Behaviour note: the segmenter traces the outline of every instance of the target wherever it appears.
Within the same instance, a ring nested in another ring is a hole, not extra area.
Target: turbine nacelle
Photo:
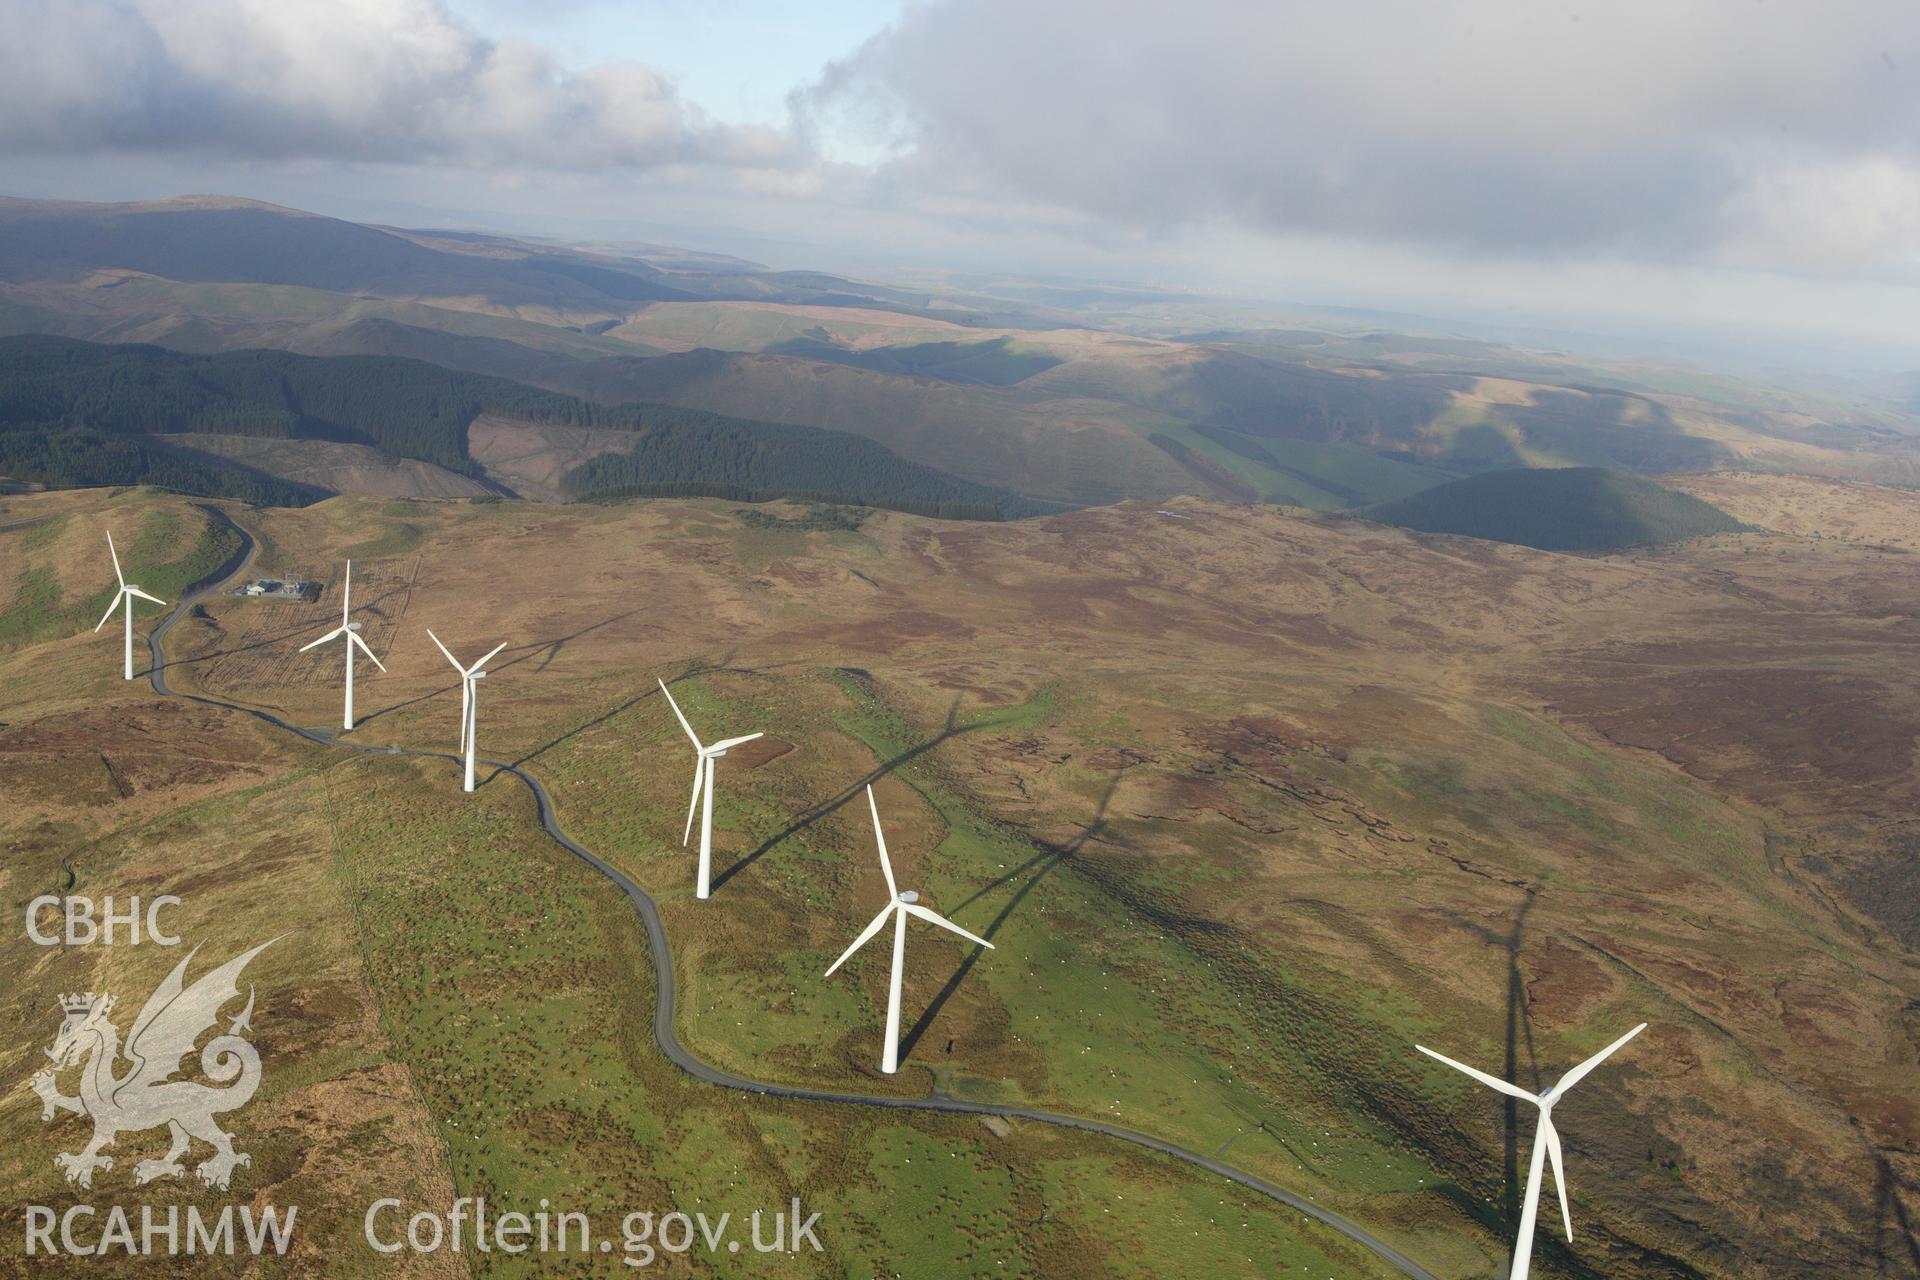
[[[730,749],[763,736],[761,732],[751,734],[722,741],[710,746],[699,747],[697,754],[701,759],[717,759],[723,757]]]
[[[891,866],[872,788],[868,786],[867,791],[881,867],[889,896],[888,902],[825,973],[829,977],[890,922],[896,927],[890,977],[887,1019],[883,1042],[882,1072],[891,1073],[897,1071],[899,1032],[907,916],[925,920],[990,950],[995,944],[964,929],[920,903],[918,891],[898,889]]]
[[[765,735],[758,732],[724,740],[708,745],[701,742],[662,679],[658,684],[696,753],[696,771],[683,838],[683,847],[690,843],[696,812],[701,814],[701,840],[696,896],[705,900],[710,894],[712,809],[715,772],[714,763],[731,749]]]
[[[387,670],[360,634],[361,624],[351,620],[351,560],[346,563],[342,597],[342,612],[340,625],[313,641],[301,647],[300,652],[305,652],[334,640],[345,638],[345,671],[342,727],[350,732],[355,726],[353,707],[354,663],[354,651],[356,647],[383,673]]]
[[[137,585],[126,583],[109,530],[106,535],[117,583],[117,590],[94,630],[97,634],[106,624],[116,610],[125,607],[124,678],[131,681],[134,677],[133,666],[133,602],[136,598],[164,606],[168,603],[145,591]]]
[[[463,666],[429,628],[429,637],[461,678],[462,705],[459,738],[459,749],[465,756],[465,790],[470,792],[475,789],[475,740],[477,713],[477,681],[488,675],[483,666],[508,646],[504,641],[470,666]]]
[[[1573,1239],[1562,1143],[1551,1116],[1555,1105],[1577,1083],[1648,1026],[1643,1022],[1561,1077],[1554,1085],[1537,1094],[1416,1044],[1416,1050],[1467,1075],[1506,1096],[1533,1104],[1539,1112],[1539,1126],[1532,1158],[1525,1202],[1509,1280],[1527,1280],[1543,1162],[1550,1161],[1567,1241]]]

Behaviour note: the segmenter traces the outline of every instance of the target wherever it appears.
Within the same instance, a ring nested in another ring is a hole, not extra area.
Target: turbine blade
[[[678,706],[670,691],[662,680],[657,679],[660,687],[687,735],[693,743],[697,752],[705,749]]]
[[[463,677],[467,674],[466,669],[457,661],[446,647],[429,628],[427,634],[454,668],[461,673]]]
[[[125,590],[124,585],[113,598],[95,629],[96,633],[102,628],[120,606],[125,596]]]
[[[110,529],[106,535],[117,581],[121,587],[125,587],[124,578],[111,535]]]
[[[1435,1052],[1420,1045],[1415,1045],[1418,1051],[1470,1076],[1484,1084],[1504,1094],[1527,1101],[1538,1106],[1540,1101],[1539,1097],[1515,1085]]]
[[[329,632],[317,639],[301,647],[300,652],[304,652],[324,644],[336,638],[345,632],[345,628],[341,627]]]
[[[342,622],[343,628],[348,621],[350,610],[351,560],[346,562],[345,577],[343,588],[343,601]]]
[[[887,922],[897,904],[889,903],[829,968],[823,976],[830,976],[861,947],[873,938]]]
[[[502,642],[471,667],[465,672],[470,675],[481,670],[487,662],[507,647],[508,642]]]
[[[890,898],[898,898],[898,891],[888,854],[872,788],[869,783],[867,790],[882,870]]]
[[[705,775],[705,762],[703,757],[696,755],[696,774],[683,839],[683,848],[690,842],[691,829],[701,796]]]
[[[1570,1071],[1549,1092],[1556,1097],[1576,1084],[1611,1055],[1643,1030],[1648,1024],[1643,1022],[1622,1036],[1604,1049]]]
[[[386,670],[384,666],[366,643],[357,632],[346,631],[352,645],[357,645],[364,654],[384,673]]]
[[[1550,1109],[1542,1112],[1540,1137],[1546,1144],[1554,1176],[1567,1239],[1571,1243],[1573,1238],[1566,1180],[1564,1171],[1562,1147],[1556,1130],[1552,1123]]]
[[[762,733],[756,733],[720,741],[704,749],[703,754],[711,756],[717,755],[733,747],[758,738],[765,735]]]
[[[994,944],[984,938],[969,932],[946,918],[918,903],[904,903],[903,909],[912,914],[970,940],[979,945],[988,949],[994,949]]]
[[[164,606],[168,603],[136,587],[129,586],[122,589],[129,594],[156,604]]]

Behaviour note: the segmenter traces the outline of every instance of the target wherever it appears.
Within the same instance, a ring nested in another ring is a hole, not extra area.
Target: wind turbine
[[[867,789],[881,866],[891,900],[826,972],[828,977],[860,948],[877,934],[891,916],[895,925],[886,1026],[883,1044],[882,1071],[891,1074],[898,1070],[898,1047],[907,916],[917,916],[991,950],[993,943],[967,931],[919,903],[917,891],[898,891],[891,867],[871,785]]]
[[[350,731],[354,728],[353,697],[354,647],[358,646],[383,674],[386,670],[359,634],[361,624],[349,621],[350,606],[351,560],[347,562],[343,591],[342,623],[339,627],[302,647],[299,651],[305,652],[340,637],[345,637],[345,691],[343,728]]]
[[[107,538],[118,585],[118,592],[95,628],[96,634],[103,627],[114,611],[125,603],[124,678],[130,681],[134,679],[133,655],[133,601],[135,597],[163,606],[168,603],[144,591],[136,585],[128,584],[124,578],[109,530]]]
[[[1538,1095],[1416,1044],[1416,1050],[1466,1074],[1501,1093],[1533,1104],[1540,1112],[1537,1131],[1531,1153],[1528,1179],[1509,1280],[1527,1280],[1537,1216],[1544,1157],[1551,1158],[1565,1231],[1569,1242],[1573,1239],[1561,1142],[1552,1121],[1552,1108],[1571,1088],[1648,1025],[1643,1022],[1562,1077],[1556,1084]]]
[[[760,732],[721,741],[709,746],[701,743],[662,680],[659,684],[680,723],[696,750],[696,773],[683,840],[683,848],[690,840],[695,809],[701,812],[701,840],[698,871],[697,898],[704,900],[710,896],[713,797],[715,770],[715,761],[732,748],[762,736]]]
[[[462,705],[460,739],[460,750],[465,754],[465,791],[472,792],[475,788],[475,733],[477,713],[477,680],[486,676],[485,664],[507,646],[507,642],[503,642],[470,667],[462,667],[442,642],[428,629],[429,636],[447,659],[462,676]]]

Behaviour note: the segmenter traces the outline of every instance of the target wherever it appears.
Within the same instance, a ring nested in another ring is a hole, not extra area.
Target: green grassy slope
[[[1675,541],[1709,534],[1741,531],[1747,526],[1708,503],[1639,478],[1594,468],[1561,468],[1492,472],[1432,488],[1409,497],[1368,507],[1361,514],[1375,521],[1426,532],[1451,533],[1557,551],[1603,550]]]
[[[93,627],[118,591],[103,544],[95,541],[100,535],[75,516],[63,514],[33,525],[20,534],[13,544],[17,558],[0,570],[14,579],[12,596],[0,609],[0,652],[35,643],[55,636],[84,632]],[[227,563],[241,545],[238,534],[196,511],[164,508],[140,511],[137,523],[120,523],[118,545],[130,579],[165,600],[177,600],[184,589]],[[89,549],[98,549],[94,589],[84,596],[62,590],[62,556],[70,536],[83,536]],[[162,611],[143,603],[136,612],[137,629],[144,633]]]
[[[1258,438],[1213,425],[1201,424],[1167,433],[1210,457],[1258,490],[1263,500],[1325,509],[1333,509],[1404,497],[1455,478],[1453,473],[1350,446],[1280,438]]]

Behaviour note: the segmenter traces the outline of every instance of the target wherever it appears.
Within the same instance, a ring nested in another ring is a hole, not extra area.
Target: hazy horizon
[[[1753,361],[1883,369],[1920,366],[1920,157],[1910,67],[1920,67],[1920,13],[1877,2],[1819,15],[1754,5],[1675,14],[1637,2],[1594,13],[1460,2],[1341,13],[1208,1],[1169,15],[1057,3],[844,3],[801,18],[768,4],[627,7],[590,0],[536,6],[513,0],[417,0],[332,6],[215,0],[186,9],[158,0],[5,3],[37,35],[0,54],[0,144],[13,194],[107,201],[218,191],[350,218],[572,238],[653,240],[872,277],[903,271],[1011,272],[1149,285],[1289,304],[1405,311],[1467,326],[1583,332]]]

